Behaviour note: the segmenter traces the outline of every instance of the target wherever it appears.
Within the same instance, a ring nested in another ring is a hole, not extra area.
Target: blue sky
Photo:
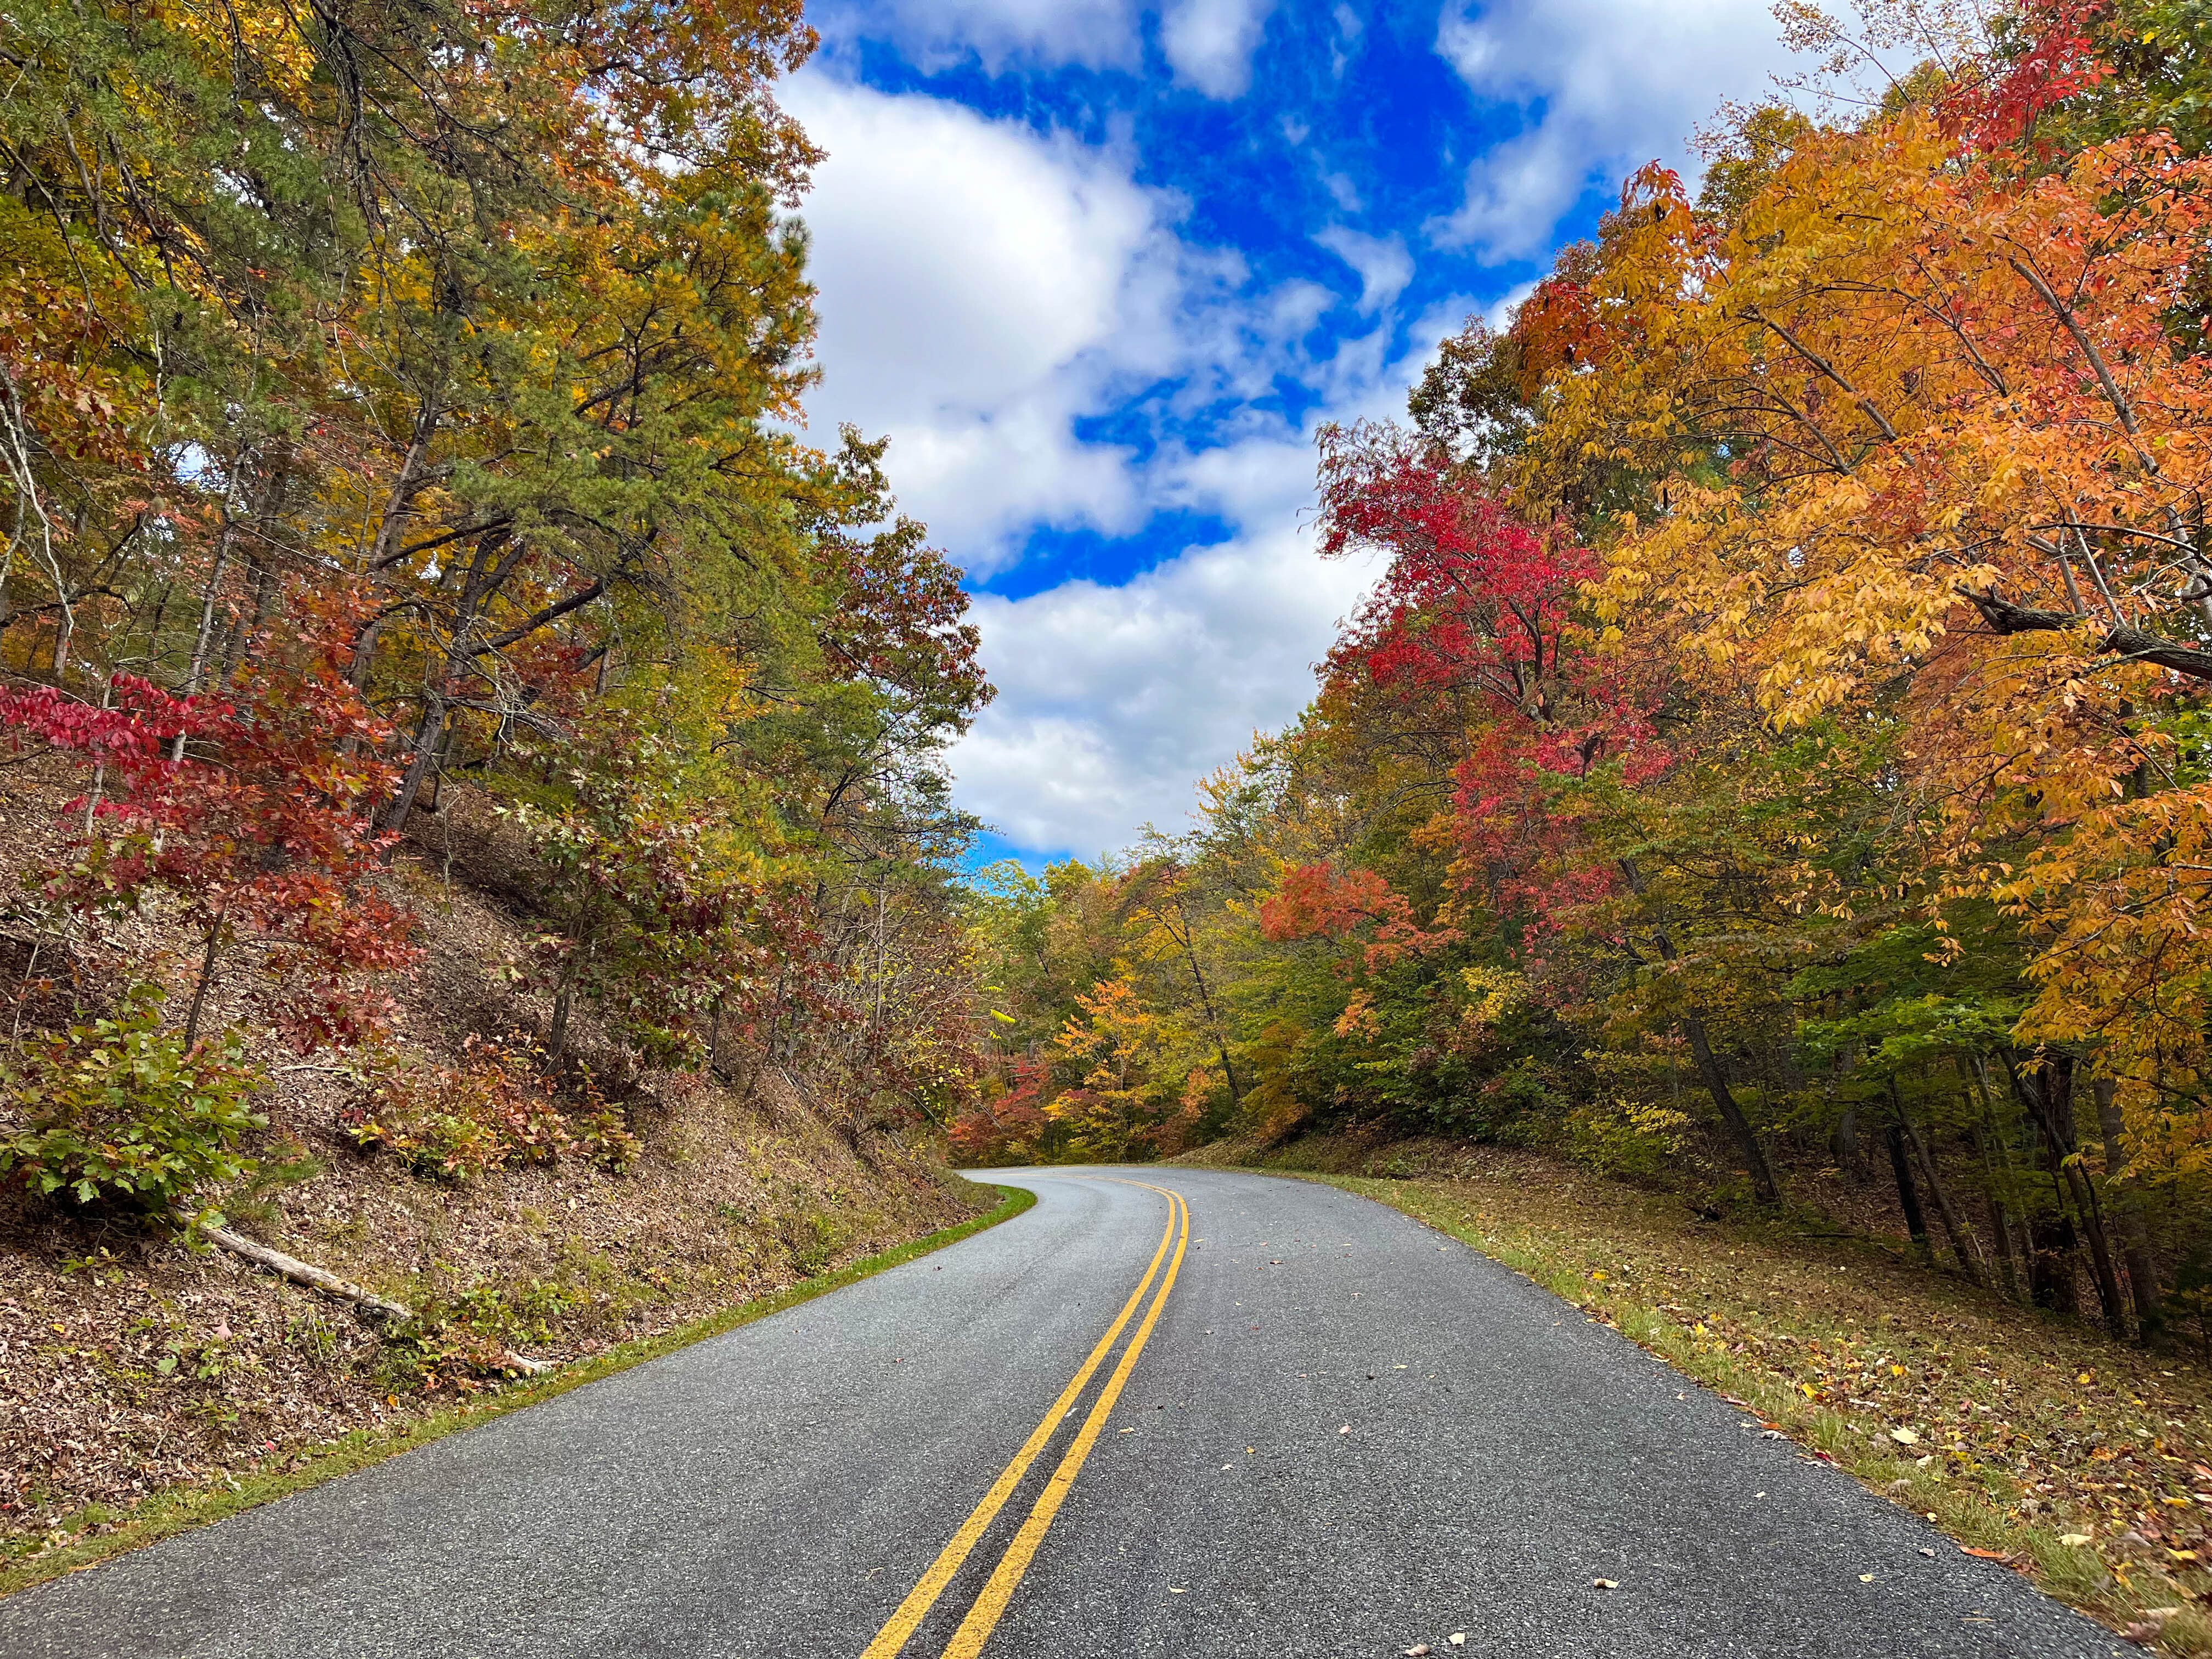
[[[1182,828],[1197,779],[1298,711],[1334,630],[1373,572],[1318,561],[1311,546],[1312,433],[1320,422],[1395,415],[1434,344],[1472,312],[1502,317],[1563,241],[1587,232],[1628,169],[1656,155],[1689,168],[1686,137],[1724,97],[1758,97],[1784,60],[1762,0],[1522,0],[1413,5],[1216,0],[828,0],[812,14],[825,46],[785,95],[829,155],[805,208],[822,317],[815,430],[848,420],[893,439],[887,465],[903,505],[968,571],[998,701],[951,755],[960,800],[999,829],[991,846],[1030,861],[1125,845],[1145,822]]]

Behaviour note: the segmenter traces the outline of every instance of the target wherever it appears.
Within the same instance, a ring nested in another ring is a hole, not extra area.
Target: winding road
[[[1040,1194],[1027,1213],[933,1255],[374,1468],[0,1602],[4,1659],[578,1656],[581,1659],[889,1659],[1398,1655],[1410,1650],[1516,1659],[1815,1655],[1820,1659],[2100,1659],[2132,1649],[1822,1464],[1515,1273],[1387,1208],[1324,1186],[1254,1175],[1153,1167],[993,1174]]]

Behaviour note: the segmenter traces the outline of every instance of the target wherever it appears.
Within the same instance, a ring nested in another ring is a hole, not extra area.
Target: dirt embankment
[[[596,1076],[580,1097],[573,1080],[517,1132],[513,1099],[530,1099],[526,1043],[545,1027],[543,1002],[514,991],[501,970],[527,947],[530,915],[516,854],[480,811],[457,827],[453,800],[396,862],[392,878],[420,919],[425,957],[390,988],[398,1005],[392,1040],[373,1051],[296,1056],[268,1042],[254,1045],[270,1083],[255,1104],[270,1120],[250,1140],[258,1174],[213,1197],[235,1230],[404,1304],[417,1316],[395,1334],[358,1317],[352,1307],[121,1212],[78,1210],[0,1182],[0,1565],[110,1530],[152,1494],[283,1470],[364,1428],[397,1429],[518,1375],[524,1362],[561,1362],[674,1328],[976,1214],[988,1193],[949,1176],[934,1148],[856,1133],[851,1110],[813,1097],[807,1081],[726,1050],[716,1075],[638,1072],[588,1030],[582,1049]],[[0,780],[0,967],[11,993],[63,966],[51,944],[32,962],[39,926],[23,879],[51,855],[65,780],[18,770]],[[165,958],[173,983],[182,953],[156,920],[131,918],[96,928],[74,951],[80,998],[97,1007]],[[412,1123],[415,1145],[362,1144],[364,1122]],[[30,1026],[68,999],[65,982],[24,1008]],[[0,1133],[21,1113],[0,1099]],[[244,1018],[232,982],[223,1015]]]

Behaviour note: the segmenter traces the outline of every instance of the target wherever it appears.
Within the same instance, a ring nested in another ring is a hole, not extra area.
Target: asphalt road
[[[313,1659],[380,1656],[730,1659],[836,1656],[1388,1656],[1427,1643],[1442,1659],[1620,1659],[1665,1656],[2063,1659],[2136,1651],[1791,1446],[1516,1274],[1388,1209],[1325,1187],[1249,1175],[1149,1168],[996,1176],[1039,1192],[1032,1211],[945,1251],[385,1464],[0,1602],[0,1656]]]

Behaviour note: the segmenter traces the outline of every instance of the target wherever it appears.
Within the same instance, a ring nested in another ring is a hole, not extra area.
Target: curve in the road
[[[1381,1659],[1419,1646],[1485,1659],[2099,1659],[2125,1651],[2118,1639],[1818,1462],[1519,1275],[1387,1208],[1328,1187],[1237,1172],[1151,1169],[994,1173],[1040,1194],[1029,1212],[925,1259],[392,1461],[0,1602],[0,1656],[20,1659],[734,1659],[851,1655],[872,1659]]]

